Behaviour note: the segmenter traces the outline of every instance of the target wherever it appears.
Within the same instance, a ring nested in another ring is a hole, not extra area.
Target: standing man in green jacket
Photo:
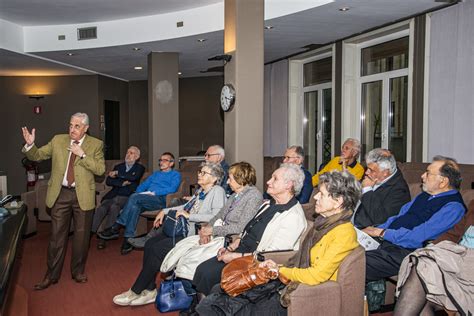
[[[54,136],[49,143],[39,148],[35,144],[35,129],[29,131],[26,126],[22,128],[25,143],[23,151],[28,159],[36,161],[52,159],[52,169],[47,191],[46,204],[51,209],[52,226],[47,255],[47,271],[43,280],[35,286],[35,290],[42,290],[59,281],[62,270],[68,238],[69,229],[72,216],[74,220],[74,236],[72,248],[71,269],[71,276],[78,283],[87,283],[87,277],[84,272],[89,245],[91,227],[95,205],[95,184],[94,175],[102,175],[105,171],[105,166],[103,152],[103,141],[85,134],[89,127],[89,116],[85,113],[76,113],[71,116],[69,127],[69,134],[62,134]]]

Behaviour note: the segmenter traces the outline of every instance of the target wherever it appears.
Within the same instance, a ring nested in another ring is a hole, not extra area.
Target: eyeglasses
[[[207,157],[205,158],[216,155],[221,155],[217,153],[213,154],[206,153],[205,152],[204,157]]]
[[[294,159],[299,158],[298,156],[284,156],[284,160]]]
[[[167,159],[160,159],[157,161],[162,162],[173,162],[173,160]]]
[[[200,170],[198,171],[198,175],[203,176],[207,174],[212,176],[212,173],[206,171]]]
[[[438,176],[445,177],[443,175],[434,173],[430,173],[427,169],[424,173],[425,174],[428,176],[432,175],[433,176]]]

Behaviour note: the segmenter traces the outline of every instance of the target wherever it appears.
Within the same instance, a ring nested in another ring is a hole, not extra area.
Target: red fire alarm
[[[42,110],[41,106],[34,106],[33,111],[35,114],[41,114]]]

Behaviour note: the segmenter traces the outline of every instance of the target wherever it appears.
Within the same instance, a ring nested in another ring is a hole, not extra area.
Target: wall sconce
[[[45,98],[45,96],[43,95],[36,94],[34,95],[29,95],[28,98],[32,99],[36,99],[34,100],[38,101],[41,99]]]

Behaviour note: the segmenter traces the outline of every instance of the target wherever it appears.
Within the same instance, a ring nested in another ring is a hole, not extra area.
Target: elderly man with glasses
[[[305,152],[304,154],[304,149],[300,146],[291,146],[285,151],[284,156],[283,163],[289,163],[294,164],[300,167],[304,173],[304,182],[300,194],[296,196],[296,199],[302,204],[308,203],[313,189],[312,182],[312,176],[310,172],[303,167]],[[266,192],[263,196],[267,199],[272,198]]]
[[[450,229],[461,220],[467,209],[459,192],[461,177],[459,167],[454,159],[437,155],[422,176],[423,192],[410,202],[402,206],[399,214],[391,217],[384,223],[375,227],[370,226],[362,230],[371,236],[380,238],[382,241],[377,250],[366,251],[366,282],[375,281],[398,274],[400,266],[404,258],[415,249],[420,248],[427,242],[435,239]]]
[[[400,170],[398,170],[395,158],[393,154],[387,149],[377,148],[370,151],[366,156],[367,167],[364,178],[362,182],[362,196],[359,204],[353,217],[353,222],[356,227],[360,229],[370,226],[374,226],[385,222],[390,217],[398,214],[402,206],[411,200],[409,188]]]
[[[223,147],[219,145],[212,145],[210,146],[209,146],[205,154],[204,153],[205,160],[206,162],[219,163],[223,169],[224,171],[224,175],[221,180],[219,184],[222,188],[223,187],[227,194],[232,194],[232,191],[230,187],[227,183],[229,166],[228,164],[225,160],[225,151]]]
[[[151,210],[162,209],[166,207],[166,195],[177,191],[181,181],[181,174],[177,171],[173,170],[175,158],[172,153],[166,152],[161,155],[159,162],[160,170],[155,172],[146,179],[143,183],[139,185],[135,193],[131,195],[116,222],[110,227],[97,235],[104,240],[118,239],[120,228],[125,226],[124,239],[121,250],[121,254],[126,254],[133,250],[133,246],[128,242],[128,238],[134,237],[136,228],[140,214],[147,210]]]

